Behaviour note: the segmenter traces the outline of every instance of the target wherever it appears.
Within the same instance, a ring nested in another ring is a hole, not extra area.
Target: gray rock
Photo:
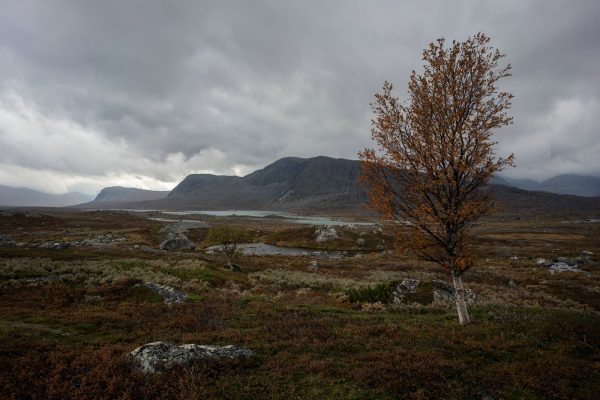
[[[434,293],[433,291],[434,300],[438,300],[450,302],[455,303],[455,290],[453,285],[441,280],[431,280],[434,287]],[[464,288],[464,294],[465,302],[468,304],[474,303],[476,300],[476,296],[474,292],[470,289]]]
[[[419,285],[420,281],[415,279],[404,279],[402,282],[397,284],[392,293],[392,304],[399,304],[403,302],[405,297],[409,293],[414,293]]]
[[[356,240],[356,244],[359,246],[362,246],[366,244],[366,240],[363,238],[359,238]]]
[[[313,271],[317,271],[319,266],[318,267],[318,262],[316,260],[312,260],[309,264],[308,267],[309,270]]]
[[[590,276],[590,272],[582,270],[576,263],[569,263],[558,261],[546,265],[549,269],[551,274],[563,272],[570,272],[583,273]]]
[[[150,282],[144,282],[143,286],[156,292],[163,297],[165,303],[169,304],[185,302],[188,296],[184,293],[177,290],[169,286],[163,285],[158,284]]]
[[[195,250],[196,246],[187,236],[181,233],[174,233],[170,232],[167,236],[165,240],[160,244],[160,249],[165,250],[171,251],[178,250]]]
[[[189,344],[177,345],[172,343],[162,342],[154,342],[142,346],[134,350],[127,355],[138,364],[141,371],[145,373],[154,373],[177,366],[190,363],[194,361],[224,358],[229,358],[233,359],[250,357],[254,354],[251,350],[230,345],[221,346]]]

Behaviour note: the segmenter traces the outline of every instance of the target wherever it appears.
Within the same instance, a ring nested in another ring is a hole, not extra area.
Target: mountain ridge
[[[163,199],[118,205],[124,208],[191,210],[229,210],[236,209],[285,211],[309,213],[322,213],[343,211],[349,213],[365,213],[366,192],[358,180],[360,173],[360,163],[356,160],[320,156],[311,158],[288,157],[280,159],[243,177],[235,176],[204,174],[189,174]],[[571,212],[579,210],[600,210],[600,197],[580,197],[567,194],[563,195],[546,192],[530,191],[512,186],[510,178],[495,176],[490,182],[489,189],[493,190],[497,199],[501,200],[505,210],[526,210],[533,213],[538,206],[549,212],[564,210]],[[92,201],[91,206],[99,204]]]

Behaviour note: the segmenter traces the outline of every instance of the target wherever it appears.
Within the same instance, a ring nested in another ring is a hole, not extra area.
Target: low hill
[[[0,206],[9,207],[61,207],[74,205],[89,201],[91,196],[76,192],[71,192],[63,194],[51,194],[42,192],[27,188],[16,188],[0,185]]]

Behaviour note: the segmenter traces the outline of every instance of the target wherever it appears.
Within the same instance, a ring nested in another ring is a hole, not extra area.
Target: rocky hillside
[[[164,198],[170,193],[167,191],[157,191],[117,186],[112,187],[108,187],[101,190],[94,200],[94,202],[137,202],[155,200]]]

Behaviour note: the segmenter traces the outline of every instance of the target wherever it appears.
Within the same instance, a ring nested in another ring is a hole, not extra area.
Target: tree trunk
[[[461,275],[453,272],[453,282],[455,290],[455,298],[458,315],[460,324],[464,325],[470,322],[470,319],[468,313],[464,296],[464,289]]]

